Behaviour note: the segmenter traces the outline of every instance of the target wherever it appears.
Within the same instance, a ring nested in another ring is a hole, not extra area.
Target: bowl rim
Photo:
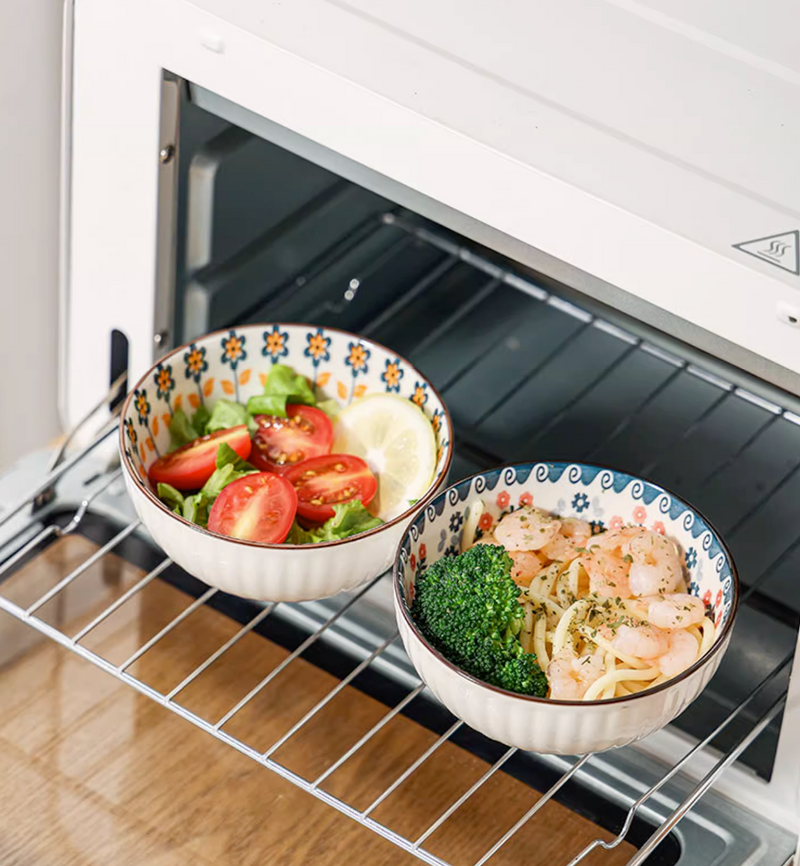
[[[714,536],[729,564],[733,583],[732,603],[730,614],[709,650],[688,668],[666,682],[630,695],[589,701],[556,699],[516,693],[483,681],[463,670],[432,646],[420,631],[400,593],[400,558],[404,545],[409,537],[413,523],[409,525],[398,545],[392,570],[393,594],[396,611],[400,611],[406,623],[421,646],[448,669],[473,684],[508,697],[535,704],[563,706],[584,706],[588,707],[611,706],[654,695],[672,688],[696,673],[716,655],[727,641],[738,611],[740,596],[740,584],[738,570],[728,548],[717,529],[702,513],[668,489],[641,476],[603,464],[568,461],[537,460],[530,462],[506,464],[468,476],[443,490],[434,501],[447,496],[450,491],[492,472],[502,473],[510,468],[533,467],[542,464],[567,467],[572,466],[586,467],[628,476],[634,481],[641,481],[676,500],[701,519]]]
[[[235,538],[214,532],[191,522],[169,509],[141,479],[131,464],[125,448],[124,430],[127,413],[135,392],[151,378],[158,365],[188,349],[192,344],[230,332],[231,327],[214,330],[169,351],[155,361],[128,392],[120,412],[118,430],[121,461],[125,474],[148,499],[165,513],[183,525],[212,538],[256,549],[287,550],[315,550],[342,545],[376,535],[412,517],[432,500],[440,483],[435,477],[424,494],[411,506],[395,518],[369,530],[344,539],[308,544],[264,543]],[[452,419],[447,406],[438,390],[428,378],[404,357],[380,343],[339,328],[322,326],[299,322],[263,322],[238,326],[232,330],[271,328],[276,325],[280,328],[286,327],[307,328],[317,327],[351,338],[395,357],[424,381],[441,404],[450,433],[444,467],[440,477],[446,479],[449,473],[454,454]]]

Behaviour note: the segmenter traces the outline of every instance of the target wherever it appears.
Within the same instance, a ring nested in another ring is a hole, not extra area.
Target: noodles
[[[584,701],[594,700],[598,698],[610,684],[614,685],[619,682],[625,682],[639,680],[653,680],[658,677],[660,672],[658,667],[635,671],[631,670],[616,670],[602,676],[591,685],[583,696]]]
[[[709,650],[715,639],[716,633],[715,624],[709,619],[705,619],[702,625],[702,639],[700,649],[700,656],[703,656]]]
[[[591,605],[590,599],[580,599],[575,602],[566,610],[558,624],[553,641],[553,653],[556,654],[562,651],[568,644],[572,649],[573,643],[573,638],[570,630],[574,619],[580,614],[585,613]]]
[[[552,699],[589,701],[632,696],[648,688],[670,681],[705,655],[715,642],[717,631],[699,598],[688,595],[684,578],[682,553],[672,540],[642,527],[629,527],[594,535],[589,524],[575,517],[557,521],[558,532],[554,534],[553,516],[524,505],[503,518],[480,542],[497,544],[496,537],[501,537],[515,564],[514,578],[520,586],[524,615],[520,639],[523,650],[533,653],[546,673]],[[485,511],[483,501],[471,502],[461,542],[462,551],[473,545],[478,522]]]
[[[461,538],[460,547],[460,552],[463,552],[474,544],[476,533],[480,519],[485,510],[485,506],[482,500],[476,499],[470,503]]]
[[[547,640],[547,622],[545,616],[539,616],[534,626],[533,639],[533,650],[536,654],[542,669],[546,669],[550,661],[546,646]]]

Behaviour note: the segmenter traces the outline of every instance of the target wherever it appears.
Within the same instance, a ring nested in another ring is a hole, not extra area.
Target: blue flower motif
[[[594,535],[598,534],[604,531],[605,525],[602,520],[594,520],[589,523],[593,534]]]
[[[321,361],[330,361],[330,356],[329,349],[331,338],[324,335],[322,328],[317,328],[316,332],[309,332],[306,337],[307,341],[307,346],[304,351],[304,355],[311,358],[315,366]]]
[[[154,376],[154,381],[156,385],[158,398],[165,400],[169,404],[169,394],[175,387],[175,381],[172,375],[172,366],[159,363]]]
[[[685,560],[687,568],[690,569],[694,568],[697,563],[697,554],[696,550],[691,546],[687,551],[685,555]]]
[[[232,370],[236,370],[239,362],[246,359],[247,355],[244,346],[247,338],[243,335],[237,335],[235,330],[231,329],[228,336],[222,338],[221,343],[223,351],[221,358],[222,363],[227,363],[231,365]]]
[[[457,511],[451,515],[449,524],[451,533],[457,533],[461,527],[463,522],[463,518],[461,512]]]
[[[589,508],[589,499],[586,494],[581,492],[582,493],[576,493],[572,501],[572,505],[578,513],[580,513]]]
[[[140,425],[146,426],[148,423],[148,419],[151,409],[147,396],[146,389],[142,389],[141,391],[137,390],[134,393],[134,401]]]
[[[368,371],[368,366],[367,362],[371,354],[371,350],[365,346],[360,342],[350,342],[348,348],[348,354],[345,360],[346,365],[352,368],[354,378],[357,373],[362,372],[366,374]]]
[[[691,581],[689,584],[689,594],[699,597],[700,585],[695,581]]]
[[[455,556],[459,554],[459,550],[457,545],[453,544],[449,545],[444,553],[444,556]]]
[[[289,337],[287,332],[281,332],[278,325],[274,325],[271,331],[263,331],[264,346],[262,348],[262,355],[266,357],[270,357],[274,363],[279,357],[288,355],[288,341]]]
[[[127,418],[125,422],[125,427],[128,438],[135,451],[138,439],[138,435],[136,430],[133,424],[132,419]]]
[[[414,388],[414,392],[410,399],[420,408],[424,406],[428,399],[427,387],[427,383],[423,382],[416,382]]]
[[[186,369],[185,374],[187,379],[192,379],[197,383],[199,383],[202,373],[208,370],[208,363],[206,359],[206,351],[205,347],[199,347],[193,342],[189,347],[188,351],[184,355],[184,360],[186,364]]]
[[[384,371],[381,375],[381,380],[385,383],[387,392],[399,392],[400,388],[400,381],[403,377],[405,371],[400,367],[400,358],[396,358],[392,361],[387,358]]]

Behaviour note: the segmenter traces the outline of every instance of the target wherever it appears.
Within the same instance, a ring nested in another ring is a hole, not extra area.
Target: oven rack
[[[120,479],[121,469],[117,467],[93,479],[89,492],[64,526],[50,523],[34,532],[35,519],[16,537],[28,539],[0,564],[0,609],[179,716],[432,866],[450,866],[424,846],[425,841],[480,789],[517,751],[510,747],[486,769],[481,777],[414,839],[405,838],[375,819],[371,814],[463,726],[457,720],[422,753],[366,808],[360,810],[325,790],[322,784],[397,715],[426,690],[420,681],[396,703],[356,743],[339,756],[316,779],[306,779],[275,760],[274,753],[310,722],[335,696],[385,653],[398,637],[396,631],[364,656],[335,686],[268,748],[261,752],[224,730],[224,725],[281,672],[320,639],[333,624],[355,606],[380,578],[351,593],[337,610],[322,622],[245,696],[218,719],[205,719],[180,704],[180,693],[234,645],[282,606],[273,602],[266,605],[170,691],[160,692],[130,673],[130,666],[202,606],[223,592],[209,587],[120,664],[114,664],[81,643],[85,637],[173,564],[166,557],[75,634],[69,635],[37,616],[39,610],[142,527],[138,519],[129,522],[95,552],[34,601],[24,607],[2,594],[2,582],[45,543],[77,531],[94,501]],[[626,839],[638,811],[754,702],[789,667],[791,654],[741,700],[710,734],[687,751],[661,778],[629,805],[623,824],[610,842],[599,837],[572,855],[567,866],[577,866],[595,849],[611,850]],[[629,861],[629,866],[639,865],[736,760],[779,715],[787,698],[783,691],[729,751],[718,758],[712,768],[671,811]],[[113,434],[114,426],[106,426],[92,441],[46,476],[0,516],[0,526],[26,520],[29,507],[68,472],[74,469]],[[574,777],[580,777],[595,756],[589,754],[572,758],[558,780],[499,838],[486,840],[486,851],[473,865],[484,865]]]

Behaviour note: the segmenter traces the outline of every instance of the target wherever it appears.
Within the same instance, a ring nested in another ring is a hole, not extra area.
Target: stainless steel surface
[[[153,335],[164,335],[154,341],[154,357],[164,351],[175,335],[175,305],[178,208],[177,204],[178,166],[180,151],[179,120],[183,83],[174,76],[164,72],[161,83],[161,109],[158,151],[157,245],[155,284],[155,303],[153,327]]]
[[[658,330],[699,348],[713,357],[720,358],[796,395],[800,395],[800,374],[722,339],[714,334],[545,253],[498,231],[362,165],[355,162],[193,83],[190,88],[191,100],[202,108],[256,135],[335,173],[466,237],[475,242],[529,268],[535,277],[571,287],[580,293],[628,315]]]
[[[0,585],[0,608],[216,737],[225,742],[428,863],[447,866],[424,846],[425,840],[516,753],[510,748],[465,792],[415,840],[403,838],[371,817],[372,812],[435,752],[437,747],[456,734],[462,725],[456,721],[362,812],[330,794],[321,786],[332,769],[313,780],[301,778],[274,759],[274,752],[297,732],[348,683],[397,644],[395,630],[382,619],[381,609],[370,606],[370,594],[380,587],[380,580],[348,598],[327,600],[323,603],[266,605],[169,693],[160,693],[129,673],[130,664],[218,592],[209,588],[121,664],[112,664],[81,643],[88,633],[167,568],[170,560],[164,560],[72,638],[35,615],[38,608],[75,578],[69,573],[57,586],[24,609],[4,596]],[[624,805],[628,813],[621,837],[626,835],[632,814],[638,810],[654,827],[653,839],[671,829],[681,844],[680,866],[710,862],[722,853],[726,864],[746,863],[756,850],[767,851],[760,864],[784,863],[794,847],[794,836],[714,796],[710,784],[768,724],[779,708],[777,703],[758,719],[735,749],[720,759],[712,775],[696,786],[683,777],[679,769],[712,740],[712,734],[670,769],[628,750],[574,759],[532,756],[558,773],[558,778],[527,813],[511,825],[499,839],[486,839],[486,852],[475,864],[481,866],[570,781],[581,781],[602,801]],[[289,616],[294,611],[294,621],[305,623],[308,636],[279,667],[283,669],[316,641],[337,638],[357,662],[338,684],[267,750],[262,753],[223,730],[223,725],[244,703],[234,706],[217,722],[198,717],[175,700],[185,686],[268,616]],[[81,494],[84,480],[93,477],[106,460],[91,451],[71,464],[74,470],[59,488],[59,500],[50,511],[69,509],[79,516],[68,523],[74,532],[88,513],[113,517],[121,529],[91,559],[119,550],[123,534],[141,533],[116,473],[93,481],[94,497]],[[419,681],[409,688],[402,653],[384,662],[382,673],[398,668],[395,678],[407,691],[355,745],[334,759],[333,768],[341,766],[392,718],[424,695]],[[752,704],[769,683],[764,683],[739,704],[719,726],[724,729]],[[29,517],[40,526],[35,535],[40,542],[49,528],[38,523],[46,514]],[[0,504],[18,492],[8,494],[0,478]],[[355,609],[365,609],[360,619]],[[578,859],[587,852],[575,852]]]

